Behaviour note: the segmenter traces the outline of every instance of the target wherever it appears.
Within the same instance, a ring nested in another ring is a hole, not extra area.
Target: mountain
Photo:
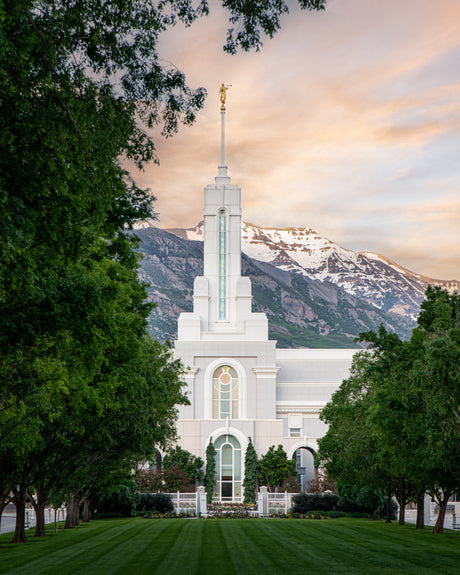
[[[245,222],[242,227],[242,252],[254,259],[268,263],[282,270],[296,273],[307,278],[331,283],[341,288],[351,295],[365,301],[380,310],[397,314],[410,320],[416,321],[426,288],[429,284],[441,287],[450,291],[460,291],[460,281],[445,281],[428,278],[405,269],[394,262],[378,254],[367,252],[355,252],[344,248],[307,228],[291,228],[279,229],[262,227]],[[168,230],[181,237],[194,240],[203,240],[203,222],[193,228]]]
[[[250,277],[252,282],[253,310],[268,313],[270,338],[277,340],[279,347],[357,347],[354,338],[361,332],[377,328],[382,322],[389,330],[398,332],[402,337],[408,337],[414,324],[413,320],[377,308],[330,282],[313,279],[304,273],[299,273],[299,265],[287,270],[277,263],[268,263],[242,254],[242,274]],[[193,311],[193,279],[203,273],[203,243],[187,237],[202,238],[202,226],[190,230],[173,230],[167,231],[148,225],[136,229],[135,234],[141,239],[140,250],[143,256],[140,276],[148,285],[149,299],[158,304],[150,316],[150,330],[153,336],[161,341],[174,340],[177,333],[177,318],[182,311]],[[249,224],[245,224],[243,233],[255,243],[255,235],[248,235]],[[256,243],[262,251],[263,243],[259,238]],[[258,228],[258,238],[262,237],[262,228]],[[245,251],[249,241],[245,239]]]

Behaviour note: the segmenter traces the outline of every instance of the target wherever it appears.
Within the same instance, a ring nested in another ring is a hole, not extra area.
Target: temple
[[[241,502],[243,498],[244,456],[250,437],[260,457],[273,445],[282,445],[289,457],[295,458],[299,482],[303,488],[315,475],[312,455],[317,448],[317,441],[325,432],[326,426],[319,418],[320,411],[348,373],[355,349],[277,349],[276,341],[268,339],[268,320],[266,314],[252,312],[251,280],[241,275],[241,188],[231,183],[225,158],[225,107],[227,86],[221,85],[221,157],[214,183],[204,188],[204,260],[203,275],[194,279],[193,312],[181,314],[178,321],[178,337],[175,343],[175,354],[187,367],[185,378],[190,405],[179,407],[178,433],[180,446],[205,459],[206,446],[212,440],[217,452],[217,480],[214,497],[217,501]]]

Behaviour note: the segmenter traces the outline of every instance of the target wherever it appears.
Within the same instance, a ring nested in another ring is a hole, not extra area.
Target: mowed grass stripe
[[[460,559],[459,549],[444,550],[440,553],[439,545],[443,546],[442,539],[432,534],[430,529],[423,533],[415,530],[413,526],[401,527],[394,525],[387,525],[366,520],[356,520],[350,519],[341,521],[340,525],[334,521],[322,522],[315,526],[314,530],[309,533],[309,541],[312,547],[332,555],[337,563],[333,570],[338,573],[368,573],[371,564],[373,574],[395,572],[436,574],[455,573],[459,569],[452,566]],[[436,563],[431,562],[433,555],[436,555]],[[327,547],[323,550],[324,542],[327,542]],[[298,524],[299,530],[304,527]]]
[[[243,520],[200,520],[196,519],[164,520],[149,520],[138,518],[99,521],[68,531],[23,545],[8,545],[0,549],[0,573],[45,575],[53,573],[79,575],[90,573],[105,575],[183,574],[222,575],[249,574],[253,575],[355,574],[393,575],[399,573],[414,575],[457,575],[460,558],[460,535],[452,532],[439,536],[415,530],[413,526],[405,528],[370,521],[349,519],[331,520],[293,520],[271,519]],[[1,536],[2,546],[9,536]]]
[[[172,546],[180,535],[170,522],[156,520],[149,521],[139,518],[130,521],[134,536],[122,541],[118,536],[114,538],[114,544],[93,560],[91,567],[95,573],[102,573],[125,574],[128,566],[130,573],[140,574],[145,572],[152,573],[151,565],[156,565],[164,559],[166,546]],[[87,567],[76,572],[76,575],[87,573]],[[153,523],[162,523],[157,526]]]
[[[33,532],[28,533],[30,544],[15,546],[31,552],[36,557],[27,563],[27,570],[36,575],[42,575],[50,572],[50,568],[60,573],[68,572],[75,574],[82,572],[87,572],[88,565],[103,557],[110,557],[119,546],[124,547],[145,530],[145,525],[139,520],[135,526],[135,520],[102,520],[88,524],[83,524],[73,530],[62,530],[56,535],[50,535],[45,539],[33,539]],[[21,560],[18,565],[8,572],[9,575],[23,574],[23,564]],[[42,559],[46,553],[46,564]]]
[[[301,553],[294,553],[295,546],[299,547],[294,538],[291,539],[291,529],[279,529],[276,524],[278,519],[267,519],[265,520],[257,520],[256,529],[251,529],[251,525],[245,525],[247,536],[258,553],[253,555],[256,562],[254,573],[265,573],[273,571],[277,573],[295,573],[300,572],[304,573],[306,542],[303,541],[304,545],[300,544]]]

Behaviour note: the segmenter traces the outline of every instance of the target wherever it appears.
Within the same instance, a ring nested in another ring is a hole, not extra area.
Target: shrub
[[[145,493],[140,495],[140,501],[137,506],[137,511],[142,512],[151,512],[166,513],[170,513],[174,511],[174,506],[171,499],[170,495],[165,493]]]
[[[292,500],[294,504],[292,510],[293,513],[306,513],[310,511],[330,511],[336,508],[339,499],[337,495],[332,493],[300,493],[293,496]]]
[[[338,497],[339,496],[338,506],[341,510],[354,512],[373,513],[384,509],[386,505],[386,499],[381,490],[366,488],[360,488],[355,486],[341,485],[337,484]]]
[[[125,516],[132,516],[137,505],[140,499],[140,495],[137,486],[133,481],[129,480],[111,488],[101,488],[95,499],[95,509],[100,517],[102,513],[105,516],[115,514]]]

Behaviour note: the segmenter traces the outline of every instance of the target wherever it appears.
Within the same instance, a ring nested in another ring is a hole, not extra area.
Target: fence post
[[[180,513],[180,491],[177,491],[176,509],[176,514],[179,515]]]
[[[196,516],[202,516],[207,517],[207,498],[204,486],[198,486],[196,496]]]
[[[268,515],[268,488],[265,486],[261,486],[259,490],[258,497],[258,512],[259,516],[264,516]]]
[[[431,497],[427,494],[425,494],[424,499],[424,523],[425,525],[429,525],[431,520]]]

